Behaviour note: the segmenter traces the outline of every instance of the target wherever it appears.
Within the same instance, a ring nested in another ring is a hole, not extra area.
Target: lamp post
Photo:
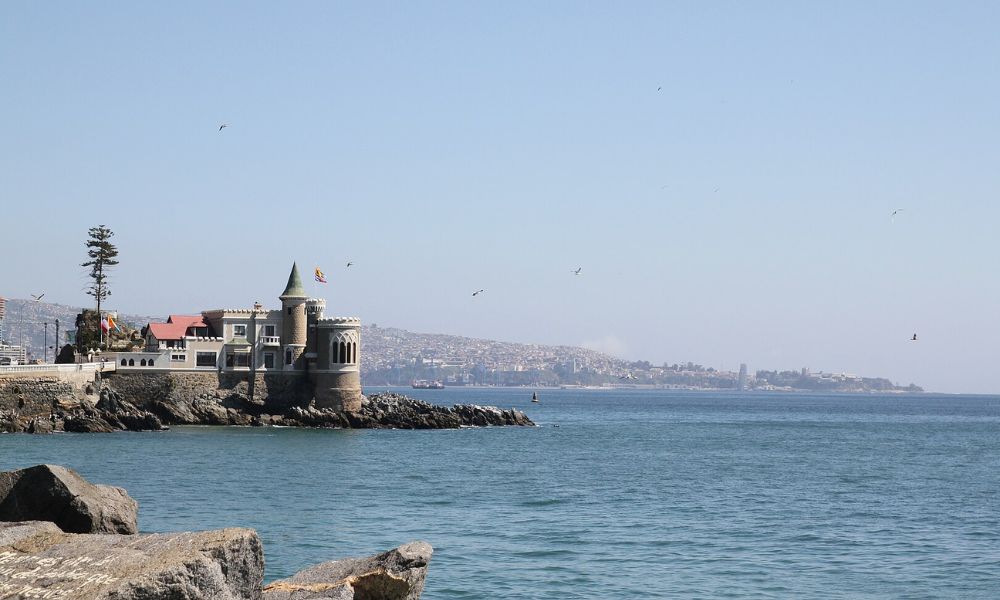
[[[255,382],[256,347],[257,339],[256,320],[257,310],[261,307],[260,303],[255,302],[251,313],[250,324],[251,334],[247,336],[250,343],[249,370],[248,394],[250,403],[254,402]]]

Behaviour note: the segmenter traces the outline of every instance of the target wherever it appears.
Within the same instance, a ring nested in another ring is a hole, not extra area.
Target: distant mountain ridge
[[[362,381],[364,385],[408,385],[415,379],[439,380],[448,385],[495,385],[548,386],[567,385],[600,386],[604,385],[655,386],[701,389],[735,389],[739,383],[738,373],[690,363],[654,365],[646,361],[626,361],[597,351],[574,346],[515,343],[445,334],[421,333],[373,324],[362,327]],[[75,319],[81,308],[66,305],[8,298],[4,334],[8,343],[18,343],[21,332],[30,356],[41,357],[45,338],[44,322],[48,322],[48,344],[56,347],[54,323],[57,318],[60,323],[60,345],[65,343],[65,331],[75,328]],[[814,373],[805,369],[798,371],[759,371],[747,377],[746,389],[851,392],[888,391],[923,391],[915,385],[897,386],[887,379],[854,376],[841,373]],[[138,329],[150,322],[164,322],[166,318],[119,312],[119,321]],[[22,319],[25,326],[17,327]]]

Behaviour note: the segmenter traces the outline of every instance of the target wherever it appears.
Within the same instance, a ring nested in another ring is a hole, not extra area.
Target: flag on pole
[[[108,318],[102,318],[100,325],[103,332],[108,332],[109,330]]]
[[[107,318],[107,329],[109,330],[113,329],[117,330],[119,329],[118,325],[114,322],[112,315],[109,314],[106,318]]]
[[[317,282],[323,283],[327,283],[327,281],[324,274],[319,267],[316,267],[314,277]]]

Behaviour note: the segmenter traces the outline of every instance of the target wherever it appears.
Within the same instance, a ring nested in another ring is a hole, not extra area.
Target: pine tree
[[[115,259],[118,255],[117,247],[109,241],[114,233],[103,225],[89,229],[89,239],[86,243],[90,260],[80,266],[91,267],[90,276],[93,281],[86,289],[86,293],[96,298],[98,319],[98,327],[100,327],[101,304],[111,293],[108,283],[108,268],[120,264]]]

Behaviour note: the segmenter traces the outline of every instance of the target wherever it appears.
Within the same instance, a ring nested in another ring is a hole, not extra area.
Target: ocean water
[[[256,528],[265,542],[267,579],[281,578],[318,561],[377,552],[419,538],[435,546],[424,599],[726,598],[1000,598],[1000,397],[754,394],[647,391],[540,390],[540,404],[530,404],[531,389],[412,391],[413,395],[439,403],[472,402],[523,408],[541,427],[465,429],[454,431],[343,431],[237,428],[177,427],[168,432],[37,436],[0,434],[0,470],[46,462],[68,465],[92,481],[123,486],[140,502],[140,527],[145,531],[172,531],[240,526]]]

